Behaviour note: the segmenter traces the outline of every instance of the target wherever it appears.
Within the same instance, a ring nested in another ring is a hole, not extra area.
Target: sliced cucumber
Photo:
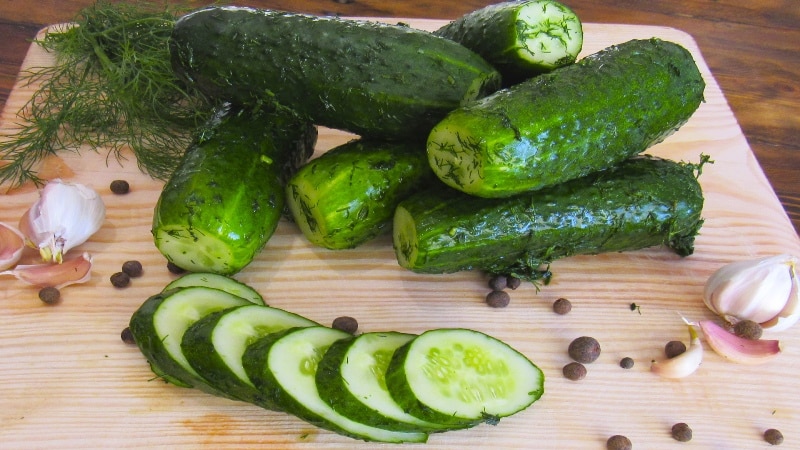
[[[265,305],[266,304],[262,296],[253,288],[239,281],[224,275],[213,273],[201,273],[188,273],[170,282],[163,290],[166,291],[180,287],[203,286],[218,289],[238,296],[246,299],[255,304]]]
[[[453,429],[470,427],[483,422],[495,424],[502,418],[523,410],[540,398],[544,391],[544,376],[541,370],[526,357],[503,342],[477,331],[453,328],[427,331],[398,349],[393,356],[386,373],[386,381],[389,391],[406,412],[426,421],[440,423]]]
[[[216,395],[231,397],[226,394],[211,387],[189,364],[181,349],[181,341],[184,333],[192,324],[211,313],[233,307],[251,304],[248,300],[221,290],[204,287],[186,287],[159,293],[146,300],[131,317],[129,326],[137,345],[149,362],[153,372],[167,381],[179,386],[188,387],[195,387]]]
[[[290,328],[320,325],[303,317],[280,309],[257,305],[245,305],[216,312],[205,317],[189,327],[183,337],[181,345],[182,351],[191,366],[215,389],[225,392],[230,396],[273,410],[280,409],[269,399],[265,398],[249,379],[242,364],[242,358],[247,346],[266,335]]]
[[[416,335],[396,332],[373,332],[361,334],[354,339],[337,341],[327,351],[320,362],[316,377],[316,382],[320,397],[339,413],[359,422],[376,427],[400,431],[436,431],[444,429],[442,425],[424,421],[406,413],[393,399],[386,386],[385,379],[386,370],[396,349],[413,339]]]
[[[402,432],[387,430],[363,424],[342,415],[320,398],[316,383],[316,375],[318,364],[326,351],[334,342],[344,339],[349,339],[353,336],[343,331],[320,326],[292,329],[267,336],[248,346],[243,357],[243,363],[247,374],[255,386],[259,388],[266,397],[273,398],[282,409],[316,426],[358,439],[381,442],[426,442],[427,433]]]

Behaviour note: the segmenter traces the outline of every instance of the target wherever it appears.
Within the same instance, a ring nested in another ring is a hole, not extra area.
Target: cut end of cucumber
[[[583,34],[581,22],[574,12],[560,3],[550,0],[540,0],[527,3],[519,9],[517,24],[517,51],[519,56],[539,70],[548,71],[571,63],[575,61],[582,48],[583,40]]]
[[[170,262],[183,269],[192,272],[207,272],[225,275],[231,275],[236,273],[252,261],[252,255],[247,257],[233,254],[226,243],[209,235],[204,234],[199,230],[193,229],[191,233],[184,227],[159,226],[154,232],[154,239],[156,247]]]
[[[542,371],[524,356],[501,341],[476,331],[461,329],[442,329],[425,332],[412,342],[403,365],[407,382],[415,398],[429,408],[445,416],[470,420],[497,420],[525,409],[542,395],[544,378]]]
[[[400,266],[411,270],[415,267],[418,254],[417,237],[416,224],[412,215],[401,205],[396,208],[393,223],[392,234],[393,232],[393,244],[397,260]]]
[[[485,144],[481,138],[459,124],[470,118],[466,115],[462,115],[456,110],[434,127],[428,137],[427,148],[428,162],[438,178],[449,186],[467,193],[474,193],[483,182],[484,175],[481,155]]]

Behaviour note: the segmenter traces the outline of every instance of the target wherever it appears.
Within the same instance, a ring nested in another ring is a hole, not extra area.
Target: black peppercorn
[[[487,295],[486,299],[486,303],[490,306],[494,308],[502,308],[507,306],[510,302],[510,297],[508,293],[504,291],[492,291]]]
[[[126,261],[122,266],[122,271],[130,277],[133,278],[139,277],[143,274],[143,269],[142,265],[139,261],[135,261]]]
[[[353,334],[357,331],[358,327],[358,323],[356,319],[352,317],[346,316],[340,316],[333,320],[332,324],[332,328],[347,332],[348,333]]]
[[[634,360],[630,357],[625,357],[621,359],[619,364],[621,368],[625,369],[629,369],[633,367],[634,365]]]
[[[123,272],[118,272],[113,274],[110,278],[111,283],[114,287],[121,288],[128,286],[130,283],[130,279],[129,275]]]

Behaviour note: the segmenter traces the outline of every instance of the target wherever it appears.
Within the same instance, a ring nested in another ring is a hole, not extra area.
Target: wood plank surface
[[[702,304],[702,287],[709,274],[726,262],[786,252],[800,255],[800,240],[750,148],[718,84],[691,35],[668,27],[587,23],[584,55],[629,39],[655,36],[681,43],[693,52],[707,82],[706,101],[687,124],[650,153],[678,160],[695,161],[705,152],[716,162],[705,167],[700,180],[706,194],[705,221],[693,255],[682,259],[660,248],[617,254],[575,257],[553,263],[554,282],[538,291],[528,284],[512,292],[512,303],[505,309],[491,309],[482,302],[488,290],[484,275],[468,272],[449,275],[416,275],[402,269],[395,262],[388,235],[354,250],[332,251],[311,247],[291,223],[283,221],[261,255],[236,278],[255,286],[270,304],[326,324],[342,314],[358,318],[361,332],[389,330],[417,333],[433,328],[457,326],[480,330],[507,342],[538,364],[546,374],[545,395],[529,409],[494,425],[431,436],[426,448],[602,449],[611,434],[628,435],[636,449],[668,449],[680,444],[669,437],[672,424],[686,421],[694,430],[693,449],[749,449],[766,447],[761,434],[768,428],[779,428],[787,436],[783,448],[799,448],[800,394],[793,369],[800,367],[800,326],[779,335],[785,352],[772,364],[757,367],[734,365],[708,350],[700,371],[683,380],[664,380],[649,372],[650,360],[661,359],[666,341],[689,338],[679,314],[693,320],[713,317]],[[135,308],[172,279],[149,234],[152,211],[162,185],[141,174],[131,159],[120,165],[102,155],[86,152],[48,160],[47,174],[91,185],[102,195],[107,207],[107,222],[91,240],[74,251],[89,251],[96,261],[90,283],[64,288],[62,303],[49,307],[37,300],[36,289],[11,278],[0,278],[0,448],[19,449],[153,448],[266,449],[398,448],[353,440],[309,426],[290,416],[155,381],[138,349],[122,342],[119,336]],[[561,375],[569,342],[582,334],[598,338],[604,352],[583,381],[570,382]],[[14,224],[38,195],[31,186],[0,197],[0,221]],[[112,287],[108,278],[130,258],[143,262],[145,273],[124,290]],[[9,96],[0,123],[4,131],[14,127],[14,114],[31,94],[31,88],[17,85]],[[322,129],[318,154],[350,138],[346,133]],[[552,313],[551,303],[560,296],[573,301],[573,311],[564,317]],[[116,197],[107,189],[112,179],[128,179],[133,191]],[[48,63],[47,55],[33,47],[24,62],[25,68]],[[428,30],[442,25],[442,20],[390,19]],[[621,369],[617,363],[626,355],[637,362],[631,370]]]

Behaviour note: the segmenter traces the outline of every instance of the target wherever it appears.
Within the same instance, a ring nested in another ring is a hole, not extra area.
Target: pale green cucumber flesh
[[[188,287],[160,293],[147,300],[133,315],[130,322],[130,328],[136,342],[156,374],[175,384],[187,387],[196,387],[216,395],[228,397],[226,394],[210,387],[200,375],[190,365],[181,349],[181,341],[186,330],[196,322],[211,313],[229,308],[250,304],[248,300],[220,290],[204,287]]]
[[[162,291],[166,291],[180,287],[203,286],[218,289],[246,299],[255,304],[265,305],[266,304],[262,296],[253,288],[243,283],[228,276],[215,273],[205,273],[198,272],[194,273],[187,273],[169,283]]]
[[[183,352],[194,369],[201,375],[216,389],[227,393],[232,397],[274,410],[279,408],[260,394],[247,375],[242,363],[242,358],[248,345],[269,334],[297,327],[314,326],[318,324],[301,316],[280,309],[258,305],[246,305],[222,311],[206,317],[189,328],[184,336],[182,343]]]
[[[319,362],[327,350],[333,343],[342,339],[352,338],[352,335],[336,329],[318,326],[289,330],[279,335],[267,336],[248,347],[244,359],[244,365],[251,379],[266,397],[277,398],[286,411],[311,424],[348,436],[368,441],[387,442],[426,442],[427,433],[402,432],[383,429],[363,424],[340,414],[320,398],[316,383],[316,374]]]
[[[406,413],[393,399],[386,386],[385,377],[386,370],[395,350],[415,337],[415,335],[396,332],[371,332],[361,334],[354,339],[338,341],[327,351],[320,363],[316,376],[318,389],[322,398],[341,414],[363,423],[377,427],[400,431],[423,431],[432,432],[444,430],[441,425],[421,420]]]
[[[515,47],[518,57],[543,71],[551,70],[574,61],[582,48],[583,40],[582,25],[574,13],[564,6],[550,0],[541,0],[524,3],[518,10],[516,22],[517,26],[517,39]]]
[[[503,342],[477,331],[462,329],[438,329],[425,332],[396,351],[387,373],[387,384],[395,399],[409,413],[425,420],[447,424],[454,428],[472,426],[482,422],[495,423],[501,418],[521,411],[540,398],[544,391],[544,373],[526,357]]]

